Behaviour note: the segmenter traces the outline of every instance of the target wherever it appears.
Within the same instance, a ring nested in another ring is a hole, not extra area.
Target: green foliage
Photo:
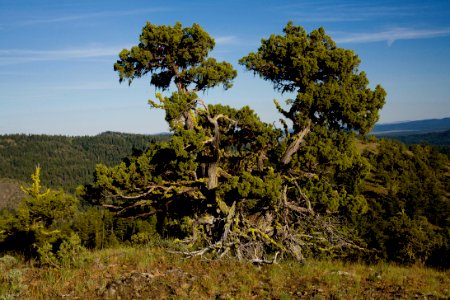
[[[150,238],[157,238],[155,226],[156,220],[152,217],[144,219],[131,219],[117,218],[115,214],[105,209],[93,207],[88,208],[77,212],[71,225],[71,229],[79,236],[83,246],[89,249],[102,249],[115,246],[120,243],[134,243],[133,236],[138,235],[146,235]]]
[[[98,249],[115,246],[121,243],[129,243],[137,241],[135,236],[139,237],[138,241],[142,241],[145,234],[146,240],[156,238],[155,223],[154,217],[143,220],[115,218],[114,214],[106,210],[93,207],[86,207],[79,211],[78,200],[72,196],[65,193],[61,190],[44,189],[41,185],[40,176],[40,167],[37,167],[35,172],[32,176],[32,185],[22,188],[26,196],[19,205],[17,211],[2,210],[0,222],[0,252],[12,251],[22,253],[28,258],[35,258],[43,265],[68,268],[79,266],[82,262],[85,248]],[[86,191],[79,190],[81,197]]]
[[[388,257],[392,258],[399,262],[408,264],[418,262],[424,263],[431,255],[434,249],[441,247],[443,244],[442,236],[436,231],[437,227],[429,223],[425,217],[419,217],[412,221],[407,214],[403,211],[390,219],[389,236],[386,243]]]
[[[25,188],[21,188],[27,195],[19,205],[17,212],[18,214],[18,220],[23,226],[25,230],[42,231],[42,234],[47,234],[46,230],[55,223],[67,221],[69,219],[74,215],[78,205],[78,200],[72,196],[67,194],[62,190],[57,191],[48,189],[43,190],[40,181],[40,167],[37,167],[35,172],[32,176],[32,183],[31,187]]]
[[[258,263],[274,263],[279,258],[292,258],[298,262],[310,257],[384,259],[406,264],[421,263],[448,268],[450,243],[449,162],[446,156],[423,144],[407,147],[399,143],[372,138],[364,142],[359,134],[367,133],[378,119],[378,112],[384,103],[385,91],[379,86],[370,90],[366,75],[358,70],[359,58],[350,50],[338,48],[322,28],[307,33],[290,22],[284,29],[284,35],[273,35],[263,40],[259,49],[240,60],[248,69],[273,82],[276,89],[282,92],[297,92],[296,98],[286,100],[287,110],[276,101],[276,107],[283,116],[284,131],[262,121],[252,109],[246,106],[238,109],[219,104],[209,105],[199,98],[197,92],[221,85],[227,90],[236,74],[231,65],[207,56],[214,46],[214,40],[197,24],[183,28],[179,22],[172,26],[157,26],[149,23],[143,28],[139,45],[122,51],[114,67],[121,82],[151,75],[151,84],[164,91],[174,83],[177,89],[169,95],[158,94],[148,103],[154,108],[163,109],[172,134],[161,141],[145,144],[121,161],[107,160],[95,166],[95,179],[92,185],[79,186],[75,191],[85,204],[81,209],[77,199],[61,190],[45,189],[41,186],[40,167],[32,176],[32,185],[21,189],[26,195],[16,210],[0,210],[0,251],[21,250],[28,257],[37,257],[42,265],[67,268],[78,266],[85,248],[101,249],[121,244],[148,245],[161,242],[160,237],[174,239],[178,249],[188,256],[205,255],[220,257],[231,255]],[[100,136],[108,142],[129,145],[126,135],[110,133]],[[84,146],[96,153],[111,151],[88,141]],[[70,144],[75,144],[76,138],[69,138]],[[6,143],[15,144],[13,138]]]
[[[135,233],[132,237],[131,235],[131,243],[134,245],[146,245],[150,243],[154,238],[154,234],[153,234],[146,232],[140,232],[136,234]]]
[[[114,66],[114,70],[119,73],[120,82],[127,78],[129,85],[136,78],[142,77],[148,73],[152,74],[150,83],[159,89],[167,90],[173,80],[177,88],[177,92],[170,97],[164,97],[158,94],[156,95],[161,104],[158,104],[151,100],[149,102],[152,107],[166,109],[166,119],[173,130],[181,126],[192,131],[196,125],[194,116],[199,100],[196,93],[221,85],[226,89],[232,87],[232,80],[238,75],[229,62],[218,62],[213,58],[208,57],[209,52],[214,48],[214,40],[198,24],[194,24],[190,27],[183,27],[179,22],[173,26],[157,26],[148,22],[144,27],[140,36],[140,43],[129,50],[125,49],[120,52],[119,59]]]
[[[164,25],[158,26],[148,22],[143,28],[139,39],[140,43],[129,50],[125,49],[120,52],[119,59],[113,67],[119,73],[120,81],[128,79],[129,85],[136,78],[142,77],[148,73],[152,74],[150,83],[156,87],[164,90],[168,89],[173,79],[179,91],[187,91],[190,84],[196,92],[222,84],[225,89],[232,87],[231,81],[237,75],[231,64],[224,62],[219,63],[213,58],[207,58],[208,54],[215,46],[215,42],[198,24],[194,24],[190,27],[184,27],[178,22],[173,27]]]
[[[49,242],[45,242],[42,246],[38,247],[37,251],[39,260],[41,264],[54,267],[61,267],[66,268],[75,267],[79,267],[82,262],[81,258],[86,250],[81,244],[81,241],[77,234],[73,233],[64,239],[60,244],[57,250],[55,252],[55,245]]]
[[[406,145],[423,144],[431,145],[431,146],[440,152],[447,155],[450,159],[450,129],[445,131],[440,131],[418,134],[406,134],[406,133],[399,135],[394,134],[384,135],[379,135],[380,138],[391,139],[400,141]]]
[[[28,256],[35,256],[44,250],[46,250],[48,259],[52,259],[48,248],[51,247],[53,251],[57,251],[64,241],[70,234],[69,224],[77,209],[78,203],[77,199],[63,192],[62,190],[58,191],[42,188],[40,178],[40,167],[36,167],[35,173],[32,176],[32,184],[28,187],[21,187],[27,196],[21,202],[15,214],[10,214],[3,227],[1,246],[4,250],[12,250],[21,251]]]
[[[272,81],[276,89],[285,92],[298,92],[296,99],[286,101],[291,106],[287,111],[276,105],[281,113],[287,118],[293,122],[295,132],[302,130],[308,121],[317,126],[324,126],[329,130],[341,129],[356,130],[366,134],[378,119],[378,110],[384,105],[385,91],[378,85],[374,91],[367,88],[368,82],[365,72],[359,72],[358,68],[360,61],[353,51],[336,47],[334,41],[326,34],[324,29],[320,28],[307,34],[304,29],[289,22],[283,30],[284,35],[271,35],[269,39],[263,39],[260,47],[256,53],[251,53],[239,62],[266,80]]]

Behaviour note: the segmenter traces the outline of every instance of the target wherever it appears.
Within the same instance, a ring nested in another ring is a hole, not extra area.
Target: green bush
[[[82,262],[82,257],[86,250],[81,244],[81,241],[78,235],[73,232],[68,238],[63,241],[55,251],[55,245],[48,242],[44,243],[41,247],[38,248],[39,260],[41,264],[56,267],[65,267],[63,268],[78,267]]]

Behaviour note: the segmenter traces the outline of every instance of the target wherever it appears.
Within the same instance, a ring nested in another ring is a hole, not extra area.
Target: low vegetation
[[[84,298],[88,295],[90,299],[146,299],[150,298],[227,299],[275,298],[277,299],[322,298],[339,299],[424,299],[445,299],[450,297],[450,277],[448,272],[438,271],[419,266],[403,267],[381,263],[369,266],[355,263],[350,264],[339,261],[321,261],[311,260],[302,265],[292,261],[286,261],[276,264],[259,266],[229,258],[218,260],[210,260],[198,257],[189,259],[180,254],[167,252],[168,245],[154,244],[143,247],[123,247],[88,252],[76,257],[77,267],[63,268],[39,267],[31,261],[25,262],[21,259],[5,256],[0,259],[0,294],[5,299],[16,297],[30,299],[67,298],[71,299]]]

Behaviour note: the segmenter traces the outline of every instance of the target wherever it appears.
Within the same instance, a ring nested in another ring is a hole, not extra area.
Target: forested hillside
[[[136,151],[141,151],[147,148],[149,143],[169,139],[168,134],[152,135],[129,134],[110,132],[106,132],[95,136],[82,136],[78,137],[16,134],[12,135],[0,135],[0,178],[8,178],[24,182],[28,181],[36,166],[40,165],[42,169],[42,181],[44,185],[54,188],[63,188],[68,191],[74,191],[77,185],[93,181],[93,171],[97,163],[103,163],[111,166],[119,163],[122,159]]]
[[[402,134],[398,135],[394,134],[386,135],[380,135],[378,136],[387,139],[397,140],[407,145],[420,144],[428,144],[434,146],[436,149],[450,157],[450,129],[445,131],[431,132],[423,134]]]
[[[368,161],[371,171],[366,177],[361,187],[361,191],[367,202],[367,211],[357,217],[354,221],[360,234],[370,249],[374,249],[376,255],[383,259],[392,260],[401,263],[425,262],[431,265],[449,267],[450,258],[449,254],[450,248],[450,203],[449,199],[450,191],[450,164],[447,156],[430,146],[424,145],[415,145],[407,146],[397,141],[391,140],[378,140],[371,143],[365,143],[363,147],[363,155]]]

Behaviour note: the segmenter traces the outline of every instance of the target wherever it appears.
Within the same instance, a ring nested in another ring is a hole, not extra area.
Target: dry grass
[[[0,276],[0,300],[15,295],[25,299],[51,299],[55,298],[82,299],[174,299],[232,299],[261,299],[266,298],[287,299],[310,298],[317,299],[389,299],[395,298],[406,299],[414,298],[445,299],[450,296],[450,274],[417,266],[407,268],[383,264],[372,266],[324,261],[312,261],[304,265],[288,262],[271,265],[257,266],[247,263],[241,263],[231,259],[216,260],[212,261],[200,258],[186,259],[178,254],[168,253],[163,246],[152,247],[107,249],[90,253],[80,259],[81,267],[65,269],[35,267],[31,262],[0,263],[1,273],[6,275]],[[10,273],[18,278],[7,277]]]
[[[361,154],[366,151],[376,154],[378,154],[378,142],[374,141],[368,141],[356,140],[356,147],[357,149]]]

